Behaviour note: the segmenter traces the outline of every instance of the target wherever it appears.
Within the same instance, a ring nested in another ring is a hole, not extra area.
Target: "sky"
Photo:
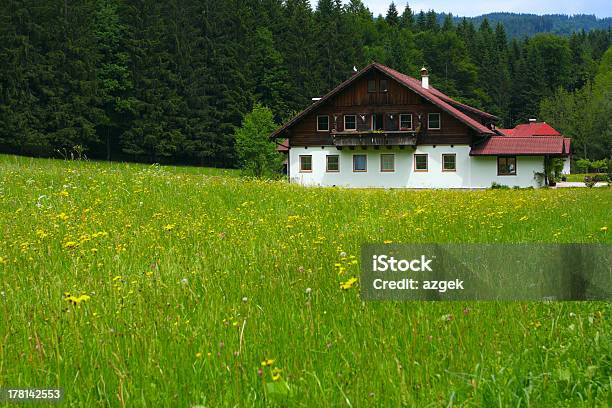
[[[468,1],[452,0],[432,0],[428,1],[420,0],[407,0],[413,11],[434,9],[437,12],[449,12],[457,16],[476,16],[492,12],[506,11],[507,12],[541,14],[594,14],[598,17],[612,17],[612,0],[595,0],[591,1],[581,0],[472,0]],[[391,0],[361,0],[375,15],[381,14],[385,15]],[[404,8],[406,0],[395,0],[400,15]],[[310,0],[314,8],[318,0]]]

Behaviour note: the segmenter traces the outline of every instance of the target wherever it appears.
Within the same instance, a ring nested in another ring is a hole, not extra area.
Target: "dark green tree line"
[[[68,150],[81,149],[91,158],[156,162],[176,162],[218,166],[236,165],[235,130],[256,102],[270,108],[278,124],[350,76],[353,66],[360,68],[374,60],[416,77],[421,66],[429,67],[432,85],[453,97],[502,117],[501,126],[511,126],[538,115],[543,100],[551,100],[559,92],[573,92],[598,85],[595,78],[612,37],[610,31],[577,32],[568,37],[546,34],[508,40],[503,24],[492,25],[485,19],[476,27],[472,20],[441,16],[432,10],[417,12],[408,5],[391,3],[385,16],[374,17],[361,0],[319,0],[314,10],[306,0],[22,0],[6,0],[0,6],[0,151],[21,154],[55,156]]]

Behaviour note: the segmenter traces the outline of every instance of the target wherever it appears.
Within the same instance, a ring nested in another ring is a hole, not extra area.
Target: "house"
[[[421,81],[377,63],[371,63],[319,99],[273,133],[271,137],[286,145],[288,158],[287,172],[289,181],[305,185],[328,186],[398,188],[488,188],[493,183],[524,187],[542,185],[545,161],[553,157],[566,157],[569,153],[569,140],[560,135],[538,135],[522,136],[500,132],[494,125],[500,118],[454,100],[430,85],[426,68],[421,69]]]

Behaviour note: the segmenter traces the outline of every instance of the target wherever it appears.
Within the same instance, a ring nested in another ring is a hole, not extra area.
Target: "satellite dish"
[[[353,72],[357,72],[358,71],[356,66],[353,67]]]

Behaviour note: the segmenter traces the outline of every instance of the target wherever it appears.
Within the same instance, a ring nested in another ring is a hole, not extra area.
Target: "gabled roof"
[[[454,117],[480,134],[485,135],[492,135],[496,133],[461,111],[461,109],[466,110],[480,115],[488,119],[497,118],[487,113],[455,101],[435,88],[423,88],[420,81],[383,65],[375,62],[365,67],[350,78],[340,84],[317,101],[313,103],[272,134],[272,138],[278,137],[285,131],[291,127],[309,113],[323,104],[336,94],[371,70],[375,69],[387,75]]]
[[[561,136],[561,133],[545,122],[531,122],[527,124],[521,124],[515,127],[512,134],[515,136]]]
[[[475,156],[498,155],[541,155],[564,156],[569,154],[570,142],[569,138],[554,136],[492,136],[479,145],[472,148],[469,155]]]

